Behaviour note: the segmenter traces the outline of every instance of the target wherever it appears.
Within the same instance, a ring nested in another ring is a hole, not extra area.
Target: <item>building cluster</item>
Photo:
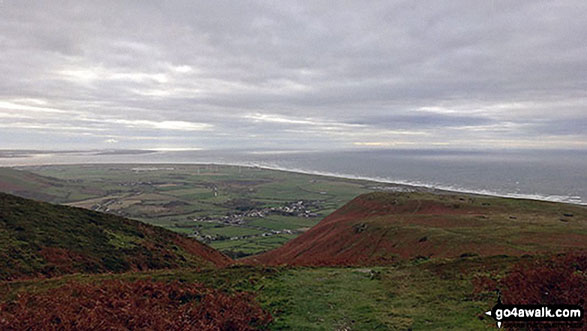
[[[245,211],[246,212],[234,213],[220,217],[207,217],[209,216],[193,218],[193,221],[198,222],[209,222],[220,223],[230,225],[242,225],[246,223],[245,218],[264,218],[270,215],[278,215],[287,216],[304,217],[308,218],[313,217],[318,217],[318,214],[312,211],[318,208],[320,201],[309,201],[299,200],[301,201],[292,202],[282,206],[275,207],[255,208]]]
[[[193,222],[204,222],[221,224],[233,226],[242,226],[247,227],[246,222],[246,218],[264,218],[270,215],[275,215],[299,217],[318,217],[318,214],[312,211],[320,208],[321,201],[312,201],[298,200],[300,201],[291,202],[281,206],[275,207],[255,208],[242,212],[237,212],[220,217],[212,217],[208,216],[193,218]],[[287,229],[275,230],[267,230],[267,231],[260,234],[236,236],[230,237],[218,234],[205,234],[196,229],[192,236],[196,239],[203,242],[208,242],[220,240],[234,240],[245,239],[255,237],[265,237],[282,234],[291,234],[298,233],[299,231]]]

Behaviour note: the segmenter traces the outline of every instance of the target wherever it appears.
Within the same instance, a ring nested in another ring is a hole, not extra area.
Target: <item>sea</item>
[[[44,151],[0,150],[0,166],[17,166],[63,164],[114,163],[161,163],[224,164],[259,167],[299,172],[378,181],[464,192],[519,198],[525,198],[587,205],[587,152],[583,150],[479,150],[418,149],[410,150],[378,149],[373,150],[315,151],[287,150],[113,150],[75,151]]]

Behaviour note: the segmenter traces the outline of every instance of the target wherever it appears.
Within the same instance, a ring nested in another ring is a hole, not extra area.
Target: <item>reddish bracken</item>
[[[565,304],[580,305],[585,309],[585,300],[587,296],[587,251],[578,251],[556,256],[547,259],[543,258],[519,263],[514,266],[500,281],[496,275],[477,277],[473,279],[474,291],[477,294],[500,291],[503,304]],[[549,325],[549,330],[587,330],[587,323],[580,327],[565,324]],[[524,329],[529,330],[542,330],[546,327],[540,322],[525,324]],[[506,329],[509,324],[505,323]]]
[[[578,304],[584,306],[587,295],[587,252],[577,252],[555,257],[551,259],[517,264],[500,282],[503,302],[507,304]]]
[[[70,283],[58,288],[39,294],[26,293],[20,295],[13,301],[0,304],[0,330],[196,330],[250,330],[263,328],[271,322],[271,316],[260,308],[251,293],[238,293],[230,295],[195,283],[189,284],[157,282],[148,280],[141,280],[133,282],[114,280],[110,280],[94,284]]]
[[[276,265],[283,264],[317,266],[352,265],[385,265],[396,261],[421,257],[433,257],[452,258],[473,253],[477,255],[488,256],[504,254],[513,255],[520,255],[525,252],[512,249],[506,245],[499,245],[494,242],[465,240],[459,235],[448,239],[444,236],[427,237],[429,233],[439,233],[428,229],[459,227],[477,227],[478,221],[471,221],[479,212],[477,207],[423,199],[401,200],[399,195],[384,193],[371,193],[356,198],[325,218],[309,230],[278,248],[260,255],[246,258],[240,261],[253,264]]]

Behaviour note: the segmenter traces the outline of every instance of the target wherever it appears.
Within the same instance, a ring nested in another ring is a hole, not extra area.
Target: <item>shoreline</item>
[[[289,168],[267,163],[249,162],[176,162],[172,163],[164,162],[142,162],[138,163],[132,162],[94,162],[90,163],[51,163],[37,164],[15,165],[0,165],[0,168],[4,167],[9,168],[23,168],[49,166],[101,165],[151,165],[155,164],[162,165],[206,165],[229,166],[237,166],[287,172],[310,175],[332,177],[344,179],[368,181],[378,183],[399,185],[416,188],[421,188],[455,193],[481,195],[495,197],[532,200],[561,203],[583,206],[587,206],[587,202],[583,202],[580,197],[553,195],[530,194],[518,193],[501,193],[488,190],[475,190],[453,186],[439,185],[380,177],[373,177],[331,172],[312,170],[297,168]]]
[[[245,164],[236,164],[208,163],[215,165],[227,165],[238,166],[255,167],[270,170],[275,170],[302,174],[332,177],[344,179],[360,180],[388,184],[392,184],[418,188],[423,188],[448,192],[456,193],[480,195],[496,197],[533,200],[551,202],[564,203],[583,206],[587,206],[587,202],[577,201],[573,201],[572,197],[554,195],[546,196],[547,195],[534,194],[500,193],[487,190],[472,190],[450,186],[437,185],[417,182],[413,182],[402,180],[396,180],[383,177],[372,177],[338,173],[317,171],[294,168],[287,168],[276,166]],[[567,197],[571,200],[564,200]],[[575,197],[579,199],[580,197]]]

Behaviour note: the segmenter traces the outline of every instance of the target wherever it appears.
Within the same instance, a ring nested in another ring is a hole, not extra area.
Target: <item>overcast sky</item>
[[[164,149],[201,148],[333,149],[340,148],[457,148],[502,147],[587,148],[587,1],[305,1],[46,1],[0,0],[0,149],[34,148],[39,149],[153,148]]]

